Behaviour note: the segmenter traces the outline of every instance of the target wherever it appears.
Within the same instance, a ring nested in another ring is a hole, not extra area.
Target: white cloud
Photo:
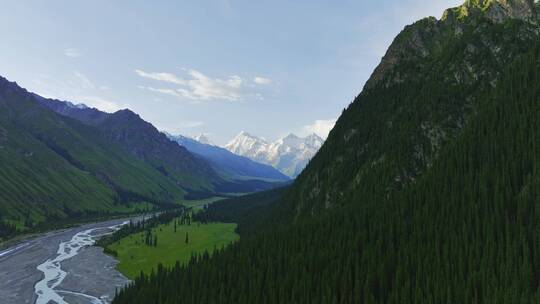
[[[175,88],[158,88],[146,86],[139,87],[152,91],[177,97],[185,98],[196,101],[207,100],[219,100],[236,101],[240,100],[247,95],[245,82],[240,76],[234,75],[228,77],[224,79],[210,77],[197,70],[191,69],[186,71],[186,79],[170,73],[166,73],[146,72],[142,70],[135,70],[135,73],[141,77],[161,82],[179,85]]]
[[[314,133],[323,138],[323,140],[327,138],[330,131],[331,131],[335,124],[337,120],[335,119],[330,119],[328,120],[317,120],[313,123],[305,126],[301,128],[300,134],[303,136],[309,135]]]
[[[173,96],[177,97],[181,97],[183,96],[174,89],[167,89],[157,88],[146,86],[138,86],[138,88],[155,92],[159,93]]]
[[[210,99],[223,99],[231,101],[239,100],[241,96],[240,89],[242,85],[243,81],[239,76],[234,75],[225,80],[219,79],[212,79],[200,72],[195,70],[190,70],[189,75],[193,78],[189,80],[187,89],[180,90],[179,92],[186,91],[185,97],[190,98],[207,100]]]
[[[68,48],[64,50],[64,55],[71,58],[78,58],[82,56],[82,54],[79,49],[73,48]]]
[[[258,76],[256,77],[255,77],[253,81],[257,84],[262,85],[268,85],[272,84],[273,81],[270,79],[264,77]]]
[[[146,72],[138,69],[134,72],[141,77],[159,81],[171,83],[181,85],[186,85],[186,81],[177,77],[176,75],[169,73],[159,73],[151,72],[153,73]]]

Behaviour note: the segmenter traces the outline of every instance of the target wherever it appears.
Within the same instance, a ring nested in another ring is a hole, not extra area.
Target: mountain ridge
[[[0,78],[0,133],[2,134],[0,156],[0,220],[16,223],[19,229],[27,229],[39,224],[69,217],[76,218],[92,215],[127,212],[137,206],[149,208],[149,204],[159,205],[174,203],[187,193],[162,176],[158,170],[124,152],[120,146],[110,143],[98,134],[97,130],[74,119],[60,115],[44,106],[33,94],[4,78]]]
[[[171,141],[151,124],[129,109],[120,110],[113,113],[107,113],[91,108],[82,108],[72,107],[64,101],[41,98],[41,102],[49,108],[62,115],[67,116],[99,129],[103,135],[111,141],[121,145],[132,155],[151,164],[173,180],[177,184],[188,190],[212,190],[213,185],[222,182],[210,166],[200,159],[190,154],[186,149]]]

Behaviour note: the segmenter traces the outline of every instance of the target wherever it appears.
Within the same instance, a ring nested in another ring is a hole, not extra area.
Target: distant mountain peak
[[[235,138],[249,138],[257,140],[265,141],[265,139],[260,137],[255,136],[250,133],[245,131],[241,131]]]
[[[237,143],[241,141],[246,142],[257,142],[263,144],[267,144],[266,140],[264,138],[255,136],[245,131],[241,131],[237,136],[226,145],[227,146],[231,144]]]
[[[261,163],[264,158],[258,157],[267,149],[268,143],[264,139],[254,136],[244,131],[242,131],[232,140],[224,147],[233,153],[250,158]]]
[[[295,177],[299,174],[322,145],[324,140],[314,133],[304,138],[300,137],[293,133],[291,133],[271,143],[266,142],[263,138],[260,138],[243,131],[227,144],[225,148],[234,153],[251,159],[255,161],[270,165],[291,177]]]
[[[259,178],[283,181],[289,178],[276,169],[269,165],[256,162],[248,158],[236,154],[224,148],[211,144],[206,144],[194,138],[178,135],[172,136],[174,135],[166,134],[170,139],[176,142],[190,151],[205,158],[210,161],[216,171],[226,174],[234,178],[238,177],[252,179],[259,179]]]
[[[288,139],[297,139],[300,138],[296,135],[292,133],[290,133],[285,137],[283,138]]]

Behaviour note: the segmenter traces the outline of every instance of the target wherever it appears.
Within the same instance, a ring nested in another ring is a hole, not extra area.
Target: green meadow
[[[201,254],[205,251],[212,252],[215,248],[220,248],[238,240],[239,236],[235,232],[236,224],[217,223],[209,224],[201,224],[193,221],[190,225],[177,225],[175,233],[174,226],[174,220],[171,223],[158,226],[152,230],[152,235],[157,238],[157,246],[150,246],[145,243],[145,239],[146,231],[130,235],[108,246],[109,249],[116,251],[119,262],[117,269],[129,278],[133,280],[141,271],[148,273],[160,263],[166,266],[173,266],[178,260],[182,263],[187,263],[193,254]]]

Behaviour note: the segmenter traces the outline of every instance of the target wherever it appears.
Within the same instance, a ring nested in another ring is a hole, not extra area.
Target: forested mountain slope
[[[468,1],[464,6],[447,11],[442,20],[426,19],[406,28],[397,38],[361,94],[343,114],[322,149],[291,188],[271,210],[263,207],[262,221],[245,223],[241,241],[212,256],[205,255],[195,259],[188,265],[166,270],[161,268],[155,274],[140,277],[134,284],[119,294],[114,303],[332,303],[538,303],[540,299],[540,122],[540,51],[538,18],[532,1]],[[204,219],[218,218],[209,210]]]
[[[96,129],[69,118],[58,115],[41,105],[34,95],[0,77],[0,221],[14,222],[24,228],[48,220],[92,214],[125,211],[132,202],[147,202],[156,204],[171,203],[183,198],[186,192],[169,180],[159,171],[125,152],[121,146],[112,144],[100,135]]]
[[[160,132],[151,124],[145,121],[137,114],[129,110],[121,110],[114,113],[105,113],[93,108],[75,107],[68,103],[52,99],[39,98],[40,101],[48,107],[61,115],[73,118],[98,129],[103,137],[111,142],[119,145],[132,155],[157,169],[179,186],[187,190],[206,191],[213,192],[213,185],[224,182],[210,166],[207,162],[193,155],[183,147],[168,139],[166,135]]]
[[[440,21],[433,18],[427,18],[405,28],[394,41],[362,92],[344,112],[324,145],[303,174],[298,178],[293,199],[299,212],[312,213],[343,204],[358,202],[353,196],[388,196],[391,192],[399,190],[414,182],[425,170],[431,166],[441,150],[458,135],[473,113],[480,111],[479,102],[484,95],[494,89],[504,67],[538,41],[540,28],[535,11],[527,0],[509,1],[469,1],[459,8],[447,10]]]

